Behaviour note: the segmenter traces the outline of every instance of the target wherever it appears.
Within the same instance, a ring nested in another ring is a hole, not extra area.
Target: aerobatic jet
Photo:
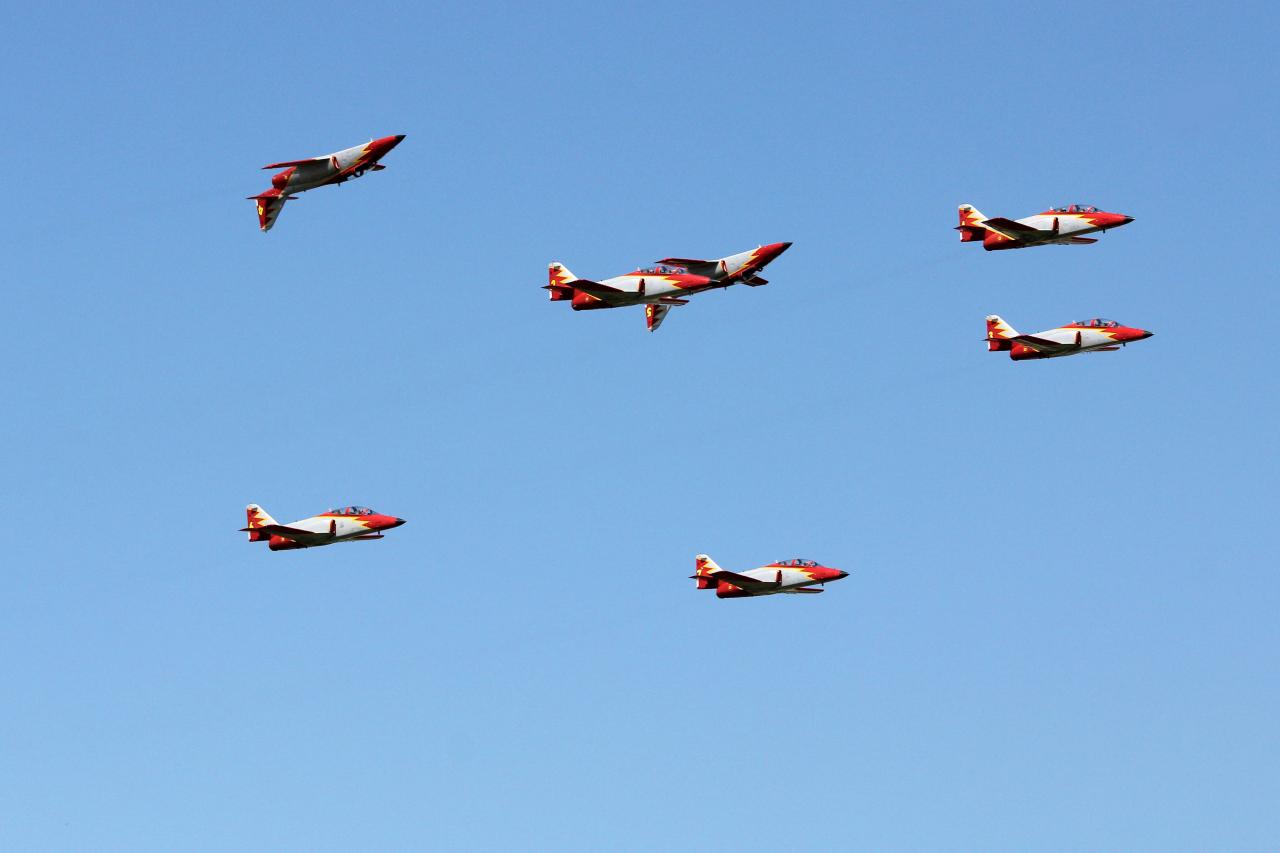
[[[766,566],[738,573],[722,569],[708,555],[698,555],[695,559],[696,572],[691,578],[696,580],[698,589],[714,589],[718,598],[751,597],[783,593],[790,594],[821,593],[823,584],[848,577],[848,573],[839,569],[827,567],[810,560],[796,559],[779,561]]]
[[[379,171],[387,168],[378,161],[405,139],[403,134],[372,140],[366,144],[350,148],[331,154],[305,159],[279,162],[267,165],[263,169],[285,169],[272,177],[272,188],[248,199],[256,201],[261,231],[266,232],[272,228],[286,201],[298,198],[293,194],[324,186],[341,184],[364,175],[368,171]]]
[[[700,292],[741,283],[754,287],[769,283],[758,275],[760,271],[792,245],[789,241],[761,246],[753,250],[714,260],[667,258],[633,272],[600,281],[578,278],[559,262],[549,264],[549,284],[543,287],[550,291],[550,301],[570,301],[574,311],[644,305],[647,329],[654,332],[661,324],[672,307],[687,304],[687,297]]]
[[[240,531],[248,533],[250,542],[266,541],[270,550],[274,551],[306,548],[334,544],[340,542],[375,540],[383,538],[383,531],[404,525],[405,519],[379,514],[366,507],[352,506],[327,510],[321,514],[285,525],[279,524],[257,504],[249,504],[247,508],[248,526]]]
[[[1149,338],[1154,333],[1138,328],[1125,326],[1112,320],[1097,318],[1078,322],[1030,335],[1020,334],[997,314],[986,317],[988,351],[1008,351],[1012,360],[1053,358],[1084,353],[1115,351],[1128,343]]]
[[[1044,245],[1081,245],[1095,243],[1096,239],[1083,236],[1092,233],[1099,233],[1134,221],[1133,217],[1124,214],[1104,212],[1093,206],[1075,204],[1051,209],[1022,219],[988,218],[970,204],[960,204],[959,209],[959,224],[956,230],[961,231],[961,242],[981,242],[987,251],[1023,248]]]

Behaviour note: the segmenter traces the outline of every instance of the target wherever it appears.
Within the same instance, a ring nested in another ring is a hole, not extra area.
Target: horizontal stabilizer
[[[658,297],[658,302],[664,305],[675,306],[688,304],[688,299],[684,299],[671,296]]]
[[[1065,244],[1076,245],[1092,244],[1097,242],[1097,239],[1093,238],[1077,237],[1070,237]]]
[[[666,258],[654,263],[668,265],[687,266],[701,264],[711,263],[713,262],[699,259],[677,258]]]
[[[756,287],[769,284],[768,280],[758,276],[756,276],[751,278],[743,279],[742,283],[746,284],[747,286]]]
[[[816,588],[799,587],[782,591],[788,594],[800,594],[804,593],[811,594],[816,594],[824,592],[824,588]]]

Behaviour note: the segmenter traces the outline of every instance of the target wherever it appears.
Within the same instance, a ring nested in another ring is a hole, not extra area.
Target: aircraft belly
[[[312,173],[300,178],[296,173],[290,179],[286,187],[286,193],[304,192],[324,185],[331,180],[334,174],[331,169],[326,167],[323,172]]]

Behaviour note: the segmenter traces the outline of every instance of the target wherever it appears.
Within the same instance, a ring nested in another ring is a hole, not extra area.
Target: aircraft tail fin
[[[718,580],[712,576],[722,569],[708,555],[700,554],[695,559],[695,575],[691,577],[696,580],[698,589],[716,589],[718,585]]]
[[[959,224],[956,229],[961,232],[961,242],[983,241],[987,230],[981,223],[987,218],[978,209],[968,204],[961,204],[958,209],[959,217]]]
[[[275,519],[259,506],[255,504],[249,504],[246,509],[248,524],[244,530],[248,532],[249,541],[260,541],[269,540],[271,534],[257,529],[266,526],[278,525]]]
[[[267,232],[272,228],[286,201],[296,198],[285,194],[273,187],[255,196],[248,197],[248,200],[255,201],[260,224],[260,231]]]
[[[548,267],[549,284],[543,287],[550,291],[550,301],[557,301],[572,300],[574,293],[574,288],[569,284],[578,278],[566,267],[558,262],[551,262]]]
[[[1012,349],[1011,339],[1018,336],[1018,332],[999,315],[990,315],[986,317],[987,327],[987,338],[989,351],[1007,351]]]

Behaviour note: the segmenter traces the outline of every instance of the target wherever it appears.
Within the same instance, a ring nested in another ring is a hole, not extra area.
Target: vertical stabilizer
[[[550,301],[557,301],[572,300],[575,291],[570,282],[577,280],[576,276],[563,265],[558,262],[551,262],[548,267],[549,284],[544,287],[550,291]]]
[[[959,224],[956,230],[961,232],[961,242],[983,241],[987,230],[982,223],[987,217],[970,204],[961,204],[958,209],[959,215]]]
[[[719,583],[712,575],[722,569],[710,557],[704,554],[700,554],[695,557],[695,573],[693,577],[697,582],[697,589],[716,589]]]
[[[266,511],[256,504],[249,504],[246,509],[248,522],[247,527],[249,541],[262,541],[270,538],[270,534],[261,532],[257,529],[265,525],[273,525],[277,523]]]
[[[987,329],[987,338],[989,345],[989,351],[1008,351],[1013,347],[1009,339],[1019,336],[1018,332],[999,315],[990,315],[986,317]]]

